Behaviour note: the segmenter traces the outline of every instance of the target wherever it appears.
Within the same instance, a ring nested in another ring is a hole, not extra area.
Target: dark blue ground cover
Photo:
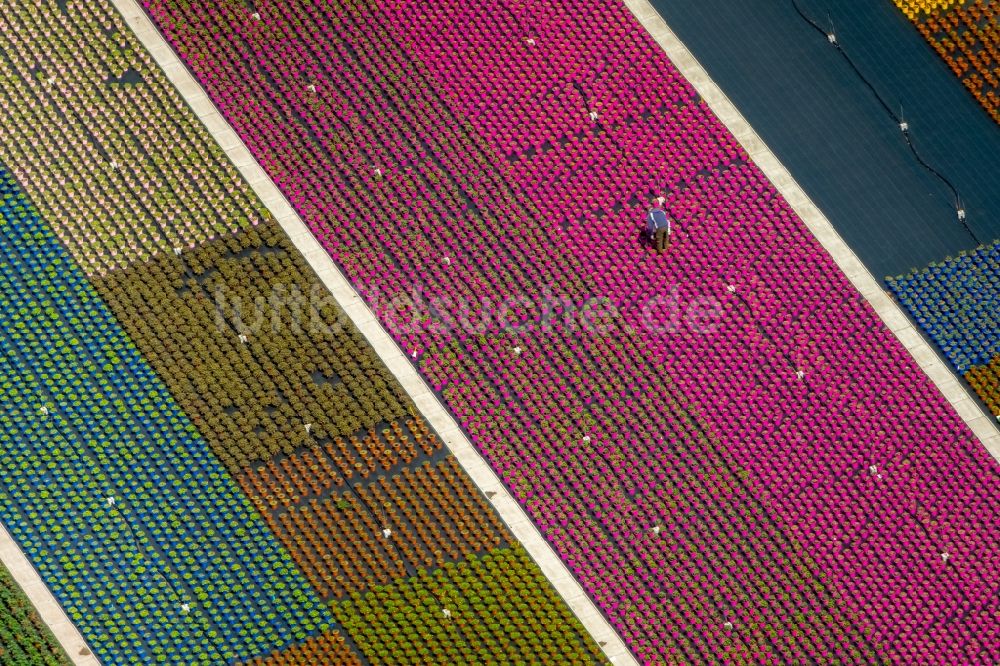
[[[652,0],[653,4],[873,273],[876,277],[903,274],[977,245],[956,219],[953,198],[947,187],[918,164],[908,149],[898,126],[837,51],[797,14],[790,0]],[[972,229],[983,243],[1000,236],[1000,130],[890,0],[799,0],[801,8],[824,27],[832,26],[844,48],[897,114],[900,110],[911,127],[914,143],[926,160],[955,184],[962,195]]]
[[[926,269],[913,274],[888,281],[890,287],[924,332],[935,342],[959,373],[965,373],[974,366],[985,366],[1000,353],[1000,245],[994,244],[945,262],[936,262]]]
[[[0,170],[0,483],[0,516],[104,665],[150,663],[218,665],[267,653],[332,625],[332,617],[259,517],[114,319],[113,315],[5,171]]]

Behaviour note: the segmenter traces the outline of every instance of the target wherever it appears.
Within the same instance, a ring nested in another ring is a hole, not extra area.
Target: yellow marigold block
[[[908,17],[913,18],[914,14],[921,12],[925,13],[929,13],[936,10],[947,9],[959,3],[959,0],[894,0],[895,4],[906,13]]]

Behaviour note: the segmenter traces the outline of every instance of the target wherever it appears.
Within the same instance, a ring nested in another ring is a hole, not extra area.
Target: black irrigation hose
[[[593,101],[593,96],[588,94],[583,82],[579,80],[572,80],[566,77],[560,77],[560,83],[547,90],[544,94],[557,93],[561,95],[564,91],[567,85],[572,87],[580,97],[585,115],[589,115],[595,109],[591,105]],[[617,140],[609,134],[599,119],[593,120],[595,127],[607,136],[614,147],[627,156],[626,152]],[[598,79],[607,70],[609,63],[606,56],[601,62],[600,67],[593,72],[590,84],[596,83]],[[551,64],[550,60],[546,57],[546,62]]]
[[[977,236],[968,224],[962,204],[962,199],[955,184],[933,167],[920,155],[913,142],[909,130],[905,125],[904,119],[893,110],[871,82],[861,71],[837,39],[833,31],[827,31],[816,22],[803,12],[797,0],[790,0],[797,14],[816,31],[823,35],[830,44],[834,46],[857,76],[872,93],[885,111],[901,129],[907,145],[914,157],[920,165],[943,183],[951,191],[960,223],[977,245],[982,245],[982,241]]]
[[[757,319],[752,307],[743,295],[737,291],[732,292],[745,307],[749,313],[752,321],[758,331],[771,345],[775,347],[794,371],[799,372],[800,368],[795,363],[793,359],[787,354],[770,333]]]
[[[198,606],[197,602],[185,598],[173,584],[167,576],[162,573],[156,564],[156,559],[150,556],[148,549],[142,545],[138,538],[129,518],[117,505],[119,500],[113,495],[106,494],[104,490],[98,488],[97,493],[104,500],[105,511],[109,516],[113,513],[118,515],[129,534],[134,548],[149,564],[146,568],[147,572],[160,579],[177,599],[182,603],[186,603],[190,606]],[[103,469],[102,457],[91,442],[79,430],[64,413],[61,417],[76,440],[99,469]],[[121,542],[115,541],[116,545],[121,553]],[[49,398],[55,402],[54,397],[46,390]],[[19,359],[24,357],[19,354]],[[54,412],[59,415],[58,410]]]
[[[114,511],[122,520],[131,537],[133,545],[140,554],[150,562],[154,561],[145,547],[141,545],[128,517],[118,506],[118,500],[114,496],[106,495],[103,490],[98,490],[99,495],[106,501],[106,511],[109,515]],[[193,599],[186,599],[163,573],[154,565],[147,568],[166,585],[181,604],[187,605],[189,610],[184,613],[190,613],[197,604]]]
[[[371,507],[358,491],[355,484],[345,483],[345,487],[350,490],[372,518],[374,522],[378,523],[379,519]],[[390,537],[386,537],[386,540],[392,547],[397,556],[403,563],[408,575],[412,577],[417,575],[417,573],[409,562],[403,555],[399,548]],[[381,523],[384,529],[389,529],[389,522],[384,509],[380,507],[382,516]]]

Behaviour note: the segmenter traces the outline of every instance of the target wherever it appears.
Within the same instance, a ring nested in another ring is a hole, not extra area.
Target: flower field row
[[[251,229],[176,254],[163,254],[147,262],[93,278],[96,286],[222,461],[228,466],[318,594],[329,603],[413,576],[418,568],[434,568],[513,543],[502,522],[427,425],[404,396],[402,390],[339,309],[277,225],[269,220]],[[333,637],[274,654],[277,663],[293,654],[330,650],[325,659],[334,659],[355,645]],[[558,623],[548,628],[537,626],[530,643],[555,637],[567,629]],[[552,594],[545,582],[524,591],[537,597]],[[519,615],[500,615],[496,618],[518,625]]]
[[[9,666],[64,666],[70,663],[65,654],[56,642],[50,631],[42,622],[30,602],[5,568],[0,567],[0,663]]]
[[[99,374],[141,370],[127,387],[147,390],[134,406],[110,397],[95,405],[122,417],[138,413],[145,437],[117,427],[75,444],[50,429],[9,441],[9,478],[21,494],[8,496],[17,538],[48,580],[105,663],[178,662],[350,663],[371,658],[337,627],[316,592],[330,604],[383,584],[403,584],[416,573],[517,544],[361,336],[130,33],[110,2],[19,0],[0,7],[0,96],[5,122],[0,132],[0,153],[52,225],[56,238],[32,216],[52,254],[62,242],[96,287],[93,292],[67,254],[49,265],[53,290],[69,280],[119,340],[83,366]],[[514,606],[492,608],[492,621],[523,628],[525,644],[601,660],[599,652],[530,560],[524,560],[522,596],[560,614],[541,624]],[[37,465],[66,471],[36,487],[25,481],[25,443],[65,449],[43,452]],[[66,380],[83,408],[106,394],[71,380],[78,373],[60,370],[47,389],[57,395]],[[280,548],[241,494],[228,495],[231,480],[219,462],[240,482],[290,553]],[[25,415],[13,407],[26,391],[12,376],[4,391],[5,425]],[[70,511],[52,503],[59,482],[75,482]],[[47,310],[39,305],[20,312],[11,300],[18,328]],[[269,586],[268,568],[284,587],[260,600],[256,586]],[[174,435],[198,450],[192,461],[168,438]],[[52,542],[68,554],[55,565],[45,558]],[[78,338],[90,345],[89,319],[80,316]],[[162,412],[171,429],[164,440],[156,429]],[[38,283],[24,283],[25,299],[36,298]],[[245,582],[240,572],[263,572],[253,584]],[[503,662],[503,647],[481,652]],[[55,424],[60,417],[51,405],[45,415]],[[45,363],[75,362],[61,356]]]
[[[916,26],[924,37],[992,117],[1000,123],[1000,11],[993,0],[893,0]]]
[[[642,661],[663,662],[750,658],[773,663],[830,659],[844,663],[989,661],[1000,656],[996,637],[985,633],[998,584],[976,572],[997,557],[997,467],[773,188],[622,5],[603,1],[580,5],[354,0],[321,5],[303,0],[248,10],[245,4],[145,0],[148,11],[255,155],[432,385],[589,594]],[[668,255],[654,254],[637,240],[645,206],[660,195],[678,222]],[[583,304],[602,303],[601,326]]]
[[[1000,358],[995,357],[989,363],[971,368],[964,376],[968,383],[994,416],[1000,417]]]
[[[6,172],[0,172],[0,288],[5,308],[0,324],[0,517],[104,664],[156,662],[215,664],[268,652],[332,627],[333,619],[236,485],[122,331],[109,310]]]
[[[335,599],[407,576],[417,567],[430,568],[508,544],[514,540],[450,455],[438,465],[423,465],[388,478],[383,477],[368,487],[359,487],[273,513],[270,518],[275,533],[282,535],[297,563],[324,598]],[[391,531],[391,543],[382,534],[387,526]]]
[[[432,663],[589,664],[600,658],[596,645],[584,639],[584,629],[559,599],[521,547],[492,552],[457,563],[448,563],[432,572],[420,569],[416,575],[333,606],[334,613],[374,663],[423,665]],[[548,593],[539,595],[540,587]]]
[[[994,243],[943,261],[907,275],[887,279],[888,286],[922,329],[934,342],[959,374],[963,375],[969,384],[994,414],[1000,417],[1000,244]]]
[[[264,212],[248,186],[126,25],[120,14],[107,2],[36,0],[14,0],[0,5],[0,112],[5,120],[0,130],[0,161],[9,166],[41,213],[87,274],[98,274],[211,238],[253,225]]]
[[[423,462],[440,459],[445,453],[437,436],[423,419],[409,418],[389,423],[380,431],[373,425],[362,437],[357,435],[316,445],[289,455],[274,456],[264,464],[253,466],[239,477],[256,505],[265,513],[283,507],[290,507],[326,497],[340,488],[350,487],[374,474],[380,476],[402,464],[412,464],[421,453]],[[369,465],[363,466],[351,484],[339,470],[343,465],[337,462],[347,445],[360,452],[382,460],[381,466]]]
[[[358,479],[426,454],[412,446],[397,450],[358,440],[357,435],[378,423],[397,420],[411,413],[401,388],[336,305],[276,222],[262,222],[258,227],[195,247],[179,255],[163,254],[133,270],[110,272],[93,282],[221,459],[234,473],[278,454],[290,454],[300,447],[326,445],[335,473],[346,479]]]
[[[361,666],[362,662],[358,654],[345,640],[343,635],[338,632],[320,634],[283,650],[245,662],[246,666],[319,666],[325,664],[335,664],[339,666]]]

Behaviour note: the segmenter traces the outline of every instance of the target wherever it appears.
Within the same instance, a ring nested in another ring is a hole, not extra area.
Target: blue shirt
[[[649,211],[647,215],[647,227],[648,233],[653,234],[658,230],[665,229],[668,234],[671,232],[671,221],[664,210],[656,208]]]

